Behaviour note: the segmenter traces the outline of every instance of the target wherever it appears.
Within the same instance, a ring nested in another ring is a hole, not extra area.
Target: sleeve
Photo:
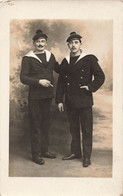
[[[55,62],[54,71],[59,74],[61,73],[61,69],[59,64],[56,60]]]
[[[20,80],[23,84],[28,85],[38,85],[39,83],[39,79],[34,78],[30,76],[30,64],[29,59],[31,58],[27,57],[23,57],[21,65]]]
[[[54,57],[54,61],[56,62],[54,63],[54,71],[59,74],[62,74],[63,71],[64,60],[60,64],[56,61],[55,57]],[[53,55],[54,56],[54,55]]]
[[[51,53],[51,56],[53,69],[56,73],[59,73],[59,64],[56,60],[54,55]]]
[[[59,103],[63,103],[64,92],[63,81],[63,76],[61,75],[59,75],[56,89],[56,103],[58,104]]]
[[[94,80],[91,80],[93,81],[89,84],[88,85],[89,91],[94,92],[95,92],[101,87],[105,80],[105,76],[104,73],[101,68],[99,64],[98,65],[98,60],[94,55],[91,60],[91,73],[94,77]]]

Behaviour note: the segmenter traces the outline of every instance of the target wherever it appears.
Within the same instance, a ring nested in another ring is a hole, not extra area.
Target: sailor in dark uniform
[[[70,125],[70,132],[72,137],[71,148],[71,154],[67,156],[63,157],[63,160],[69,160],[77,158],[81,158],[83,155],[83,166],[88,167],[91,163],[90,159],[92,151],[92,143],[93,121],[93,116],[92,112],[93,98],[92,93],[97,91],[101,86],[104,82],[105,78],[104,74],[100,66],[99,66],[97,57],[91,54],[85,54],[81,49],[82,42],[81,41],[82,36],[76,33],[77,32],[72,32],[67,40],[70,51],[70,55],[64,58],[60,66],[62,67],[62,74],[59,75],[57,86],[56,95],[56,102],[60,111],[64,111],[63,98],[65,94],[65,103],[67,110],[68,118]],[[82,132],[82,142],[80,139],[80,125]],[[82,145],[82,150],[80,149]]]
[[[50,112],[51,102],[54,95],[53,80],[53,71],[54,69],[57,73],[58,71],[58,66],[59,66],[55,59],[54,55],[49,51],[45,49],[47,44],[47,35],[45,34],[39,29],[36,33],[33,38],[33,42],[35,47],[35,51],[29,51],[22,59],[22,63],[20,77],[21,82],[26,85],[29,85],[29,94],[28,98],[30,126],[31,138],[31,148],[32,158],[34,162],[41,165],[45,162],[43,158],[43,157],[48,158],[56,158],[56,155],[48,151],[49,142],[48,131],[49,133],[50,123]]]

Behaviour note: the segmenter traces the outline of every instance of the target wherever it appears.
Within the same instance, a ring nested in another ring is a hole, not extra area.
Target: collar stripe
[[[87,55],[86,53],[82,52],[81,54],[75,63],[76,63],[81,59]],[[69,65],[70,61],[70,55],[69,55],[65,57]]]
[[[35,56],[37,55],[33,52],[35,51],[31,51],[29,52],[24,56],[31,57],[32,57],[36,59],[42,63],[42,61],[37,57],[39,56]],[[45,50],[47,63],[49,61],[51,56],[51,52],[50,52],[47,50]]]

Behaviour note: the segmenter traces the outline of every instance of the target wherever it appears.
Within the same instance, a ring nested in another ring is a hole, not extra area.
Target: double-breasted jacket
[[[63,98],[65,94],[65,102],[67,106],[76,108],[80,108],[91,107],[93,104],[93,98],[92,93],[98,90],[104,82],[105,78],[104,74],[99,64],[98,63],[98,59],[93,55],[87,55],[84,53],[82,53],[74,64],[70,65],[70,55],[65,58],[64,58],[60,66],[62,67],[62,72],[59,76],[57,85],[56,94],[56,103],[63,103]],[[88,86],[89,91],[84,88],[80,88],[83,86]]]

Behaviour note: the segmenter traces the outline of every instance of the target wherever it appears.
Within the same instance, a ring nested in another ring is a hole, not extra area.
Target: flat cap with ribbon
[[[47,38],[47,35],[42,32],[43,31],[39,29],[39,30],[36,31],[36,33],[33,38],[33,41],[35,41],[40,38],[45,38],[47,41],[48,36]]]

